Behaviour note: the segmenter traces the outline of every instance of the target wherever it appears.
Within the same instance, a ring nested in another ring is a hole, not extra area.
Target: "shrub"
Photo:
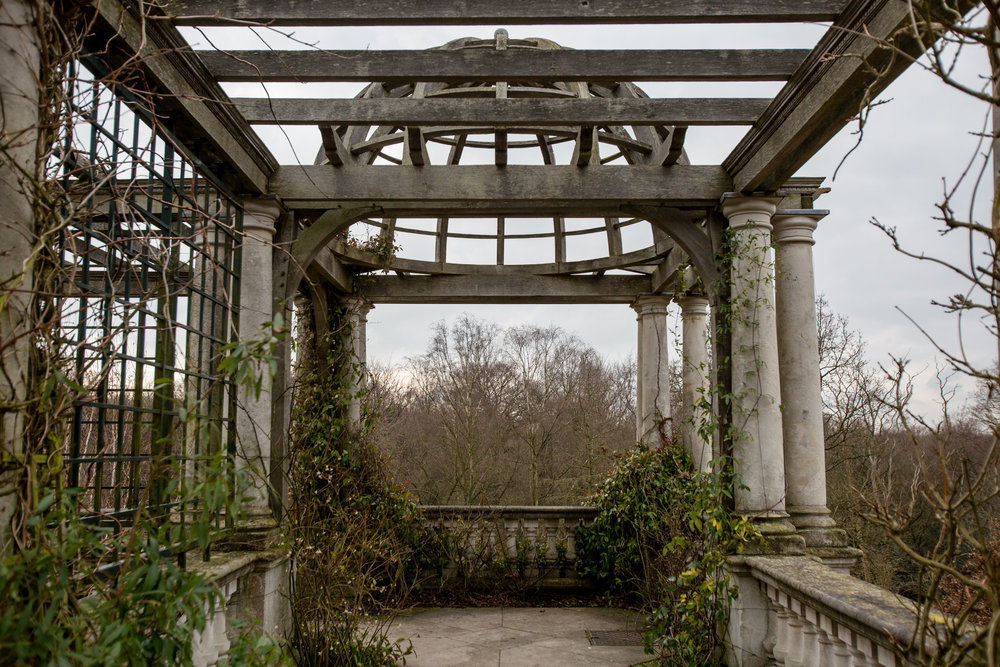
[[[591,498],[599,513],[590,527],[577,528],[577,572],[605,586],[609,593],[638,605],[649,616],[645,642],[647,652],[670,664],[713,664],[721,645],[720,633],[736,590],[722,566],[727,556],[741,552],[743,545],[756,534],[747,518],[734,516],[724,505],[731,492],[717,474],[697,473],[679,443],[667,442],[660,448],[639,447],[621,456]]]

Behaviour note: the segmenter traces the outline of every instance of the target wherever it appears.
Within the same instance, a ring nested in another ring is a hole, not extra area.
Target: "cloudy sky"
[[[800,176],[825,176],[832,191],[816,203],[831,214],[820,223],[815,250],[817,291],[825,295],[835,311],[845,314],[866,339],[872,360],[887,361],[890,354],[911,359],[913,370],[922,371],[916,386],[925,409],[934,393],[935,351],[907,315],[951,349],[957,344],[956,318],[945,316],[929,303],[965,288],[947,272],[897,254],[884,234],[869,223],[874,218],[898,229],[903,243],[917,252],[940,254],[962,261],[968,256],[967,238],[939,236],[934,220],[945,182],[952,184],[976,153],[978,139],[988,108],[945,86],[914,66],[882,95],[888,102],[872,111],[860,145],[848,155],[857,140],[856,127],[847,127],[799,171]],[[293,40],[327,49],[426,49],[466,35],[489,39],[496,28],[507,27],[511,37],[545,37],[571,48],[810,48],[827,27],[823,25],[753,25],[745,26],[519,26],[296,29]],[[369,315],[369,358],[396,363],[425,349],[432,323],[468,312],[506,325],[528,323],[561,325],[607,355],[619,358],[635,354],[635,316],[627,306],[468,306],[446,307],[382,305]],[[640,86],[652,97],[773,96],[781,86],[774,83],[685,84],[645,83]],[[213,44],[230,48],[292,48],[292,41],[271,30],[260,30],[249,41],[245,29],[215,29],[208,31],[185,30],[191,42],[203,48]],[[692,164],[719,164],[746,128],[691,128],[686,145]],[[318,132],[311,128],[288,129],[259,128],[281,163],[311,162],[319,145]],[[282,96],[352,96],[361,88],[356,84],[312,84],[306,92],[296,84],[270,85],[271,94]],[[964,322],[966,353],[984,363],[995,356],[996,346],[981,335],[978,322]],[[957,73],[966,81],[976,83],[987,68],[985,54],[964,53]],[[257,95],[261,89],[253,84],[227,84],[232,95]],[[968,189],[959,201],[968,206]],[[834,180],[834,170],[844,161]]]

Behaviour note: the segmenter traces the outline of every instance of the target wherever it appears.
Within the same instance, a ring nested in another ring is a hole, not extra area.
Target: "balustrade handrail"
[[[764,585],[763,592],[777,611],[794,614],[833,644],[840,643],[853,654],[862,655],[876,665],[912,665],[911,658],[919,652],[919,646],[914,643],[918,617],[916,603],[875,585],[834,570],[811,558],[799,556],[749,556],[741,559],[754,578]],[[925,649],[933,648],[928,642]]]

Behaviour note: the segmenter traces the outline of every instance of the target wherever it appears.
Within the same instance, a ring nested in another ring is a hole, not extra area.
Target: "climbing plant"
[[[351,420],[349,405],[359,396],[351,380],[359,372],[350,345],[350,326],[343,308],[331,307],[324,321],[319,309],[307,307],[298,311],[297,360],[290,454],[290,507],[285,538],[296,564],[293,592],[293,627],[289,643],[290,652],[299,665],[391,665],[409,653],[409,647],[387,637],[389,613],[419,581],[419,573],[427,564],[422,547],[425,541],[420,512],[401,485],[392,480],[383,457],[368,438],[373,414],[363,414],[359,423]]]
[[[605,586],[608,592],[636,604],[649,615],[644,644],[647,651],[668,664],[714,664],[723,641],[720,633],[737,590],[723,568],[727,556],[740,553],[746,543],[757,535],[747,518],[734,515],[724,506],[733,493],[718,474],[695,472],[689,457],[678,443],[669,440],[657,448],[640,447],[621,456],[608,476],[599,484],[591,500],[599,512],[591,526],[576,530],[577,572]]]

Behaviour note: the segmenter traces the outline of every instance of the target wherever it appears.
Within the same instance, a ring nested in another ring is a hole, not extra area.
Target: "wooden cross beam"
[[[251,124],[314,125],[330,125],[455,126],[474,123],[482,126],[530,127],[577,125],[751,125],[769,105],[771,99],[685,98],[655,99],[611,99],[599,98],[577,99],[435,99],[364,99],[234,98],[233,104]]]
[[[597,276],[549,276],[510,274],[496,276],[482,275],[460,276],[395,276],[373,275],[365,278],[365,297],[374,303],[416,304],[421,303],[484,303],[507,304],[532,303],[560,303],[627,304],[632,302],[638,294],[650,291],[651,280],[648,276],[611,275]]]
[[[784,81],[792,74],[808,54],[809,50],[706,50],[659,50],[434,49],[403,51],[197,51],[202,60],[217,81],[238,82],[328,82],[344,81],[402,83],[417,81],[461,83],[471,81],[579,81],[611,83],[625,81]]]
[[[393,2],[332,2],[317,0],[166,0],[163,4],[178,25],[239,25],[247,22],[278,26],[427,25],[556,24],[654,24],[831,21],[839,14],[847,0],[617,0],[613,2],[591,2],[584,0],[427,0],[397,0]]]
[[[671,206],[689,208],[712,208],[723,194],[732,190],[732,179],[718,166],[675,165],[670,167],[627,165],[605,165],[598,168],[581,168],[570,165],[509,165],[501,168],[491,165],[439,166],[381,165],[341,169],[321,166],[281,166],[270,180],[270,189],[292,209],[318,211],[350,206],[371,205],[399,214],[411,212],[429,215],[461,212],[465,215],[475,215],[476,211],[498,214],[547,210],[586,211],[598,216],[615,215],[626,205]]]

